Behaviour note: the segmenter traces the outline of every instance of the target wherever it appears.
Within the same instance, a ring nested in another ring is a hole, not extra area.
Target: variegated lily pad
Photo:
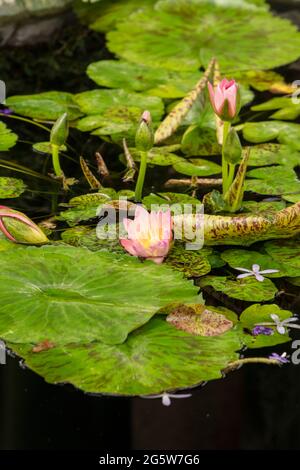
[[[198,305],[180,305],[167,315],[166,320],[176,328],[198,336],[218,336],[233,328],[233,322],[225,317],[224,315],[217,313],[205,306],[200,304]]]
[[[231,280],[224,276],[217,276],[209,275],[202,278],[197,282],[200,287],[210,286],[215,290],[223,293],[230,297],[241,300],[252,302],[257,302],[271,300],[273,299],[277,292],[277,288],[270,279],[266,279],[262,282],[257,281],[255,278],[251,277],[243,278],[245,279]]]

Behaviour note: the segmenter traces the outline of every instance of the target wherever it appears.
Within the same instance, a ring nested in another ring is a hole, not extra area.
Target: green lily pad
[[[200,287],[210,286],[215,290],[223,293],[230,297],[241,300],[252,302],[256,302],[272,300],[277,292],[277,288],[270,279],[266,279],[262,282],[257,281],[255,278],[251,277],[236,280],[236,281],[229,279],[224,276],[216,276],[210,275],[202,278],[197,282]]]
[[[188,281],[182,279],[182,275],[165,266],[158,266],[151,262],[141,263],[137,258],[121,256],[103,251],[97,253],[93,253],[83,248],[63,246],[49,247],[39,248],[31,247],[21,251],[11,250],[1,253],[0,293],[2,301],[0,308],[0,337],[8,341],[20,343],[39,343],[46,340],[58,345],[74,342],[82,343],[98,340],[111,345],[124,342],[129,332],[147,322],[159,308],[172,302],[186,302],[197,297],[198,288]]]
[[[191,125],[185,132],[182,138],[182,151],[186,154],[190,156],[205,155],[213,155],[220,154],[221,150],[221,147],[218,143],[216,137],[216,131],[214,127],[208,127],[196,125]]]
[[[20,196],[26,189],[26,184],[20,179],[8,177],[0,177],[0,199],[16,198]]]
[[[82,114],[71,93],[55,91],[51,91],[38,94],[28,95],[16,95],[7,98],[6,105],[16,113],[24,116],[28,116],[35,119],[48,120],[57,120],[63,113],[67,113],[70,121],[74,120],[81,116]]]
[[[155,147],[147,153],[147,161],[149,165],[165,166],[169,166],[181,162],[185,162],[185,159],[173,153],[173,149],[175,150],[179,149],[177,145],[172,145],[168,146],[160,147]],[[134,161],[140,162],[141,158],[141,152],[130,146],[129,151]],[[125,164],[125,158],[124,154],[120,154],[120,160]]]
[[[207,274],[211,271],[211,266],[205,250],[186,250],[183,245],[179,244],[175,244],[172,248],[168,255],[166,259],[166,263],[174,269],[183,273],[187,277],[198,277],[203,276]]]
[[[283,145],[272,143],[264,144],[253,146],[252,145],[249,160],[249,166],[259,166],[276,165],[274,164],[282,165],[294,168],[299,164],[300,158],[300,154],[297,150],[292,149],[287,145]]]
[[[282,320],[287,319],[293,315],[290,311],[280,309],[277,304],[265,305],[255,304],[244,310],[240,317],[240,322],[243,327],[251,331],[257,323],[272,322],[270,315],[275,313]],[[246,339],[246,344],[248,348],[255,348],[268,347],[285,343],[291,340],[288,334],[279,334],[274,327],[270,327],[273,329],[273,334],[268,336],[268,335],[247,336],[243,337],[244,342]]]
[[[79,94],[75,95],[75,99],[82,112],[89,115],[98,115],[107,112],[105,117],[109,118],[109,113],[114,113],[114,108],[116,111],[116,116],[123,115],[126,108],[132,108],[132,107],[140,109],[141,113],[145,110],[149,110],[152,116],[153,121],[159,121],[164,111],[164,107],[161,98],[153,96],[147,96],[121,89],[116,89],[112,90],[106,89],[99,89],[97,90],[92,90],[83,92]]]
[[[201,77],[201,73],[197,72],[176,72],[144,66],[139,64],[135,64],[124,61],[108,60],[102,60],[98,62],[92,63],[88,66],[87,72],[88,76],[100,86],[111,88],[122,88],[126,90],[133,91],[145,92],[150,95],[158,96],[162,98],[179,98],[185,96],[195,85]]]
[[[130,334],[126,342],[119,345],[108,345],[98,342],[86,344],[71,344],[36,353],[32,352],[32,346],[9,344],[15,352],[22,356],[29,367],[41,375],[50,383],[70,383],[86,392],[102,393],[118,395],[132,395],[155,394],[170,390],[188,388],[205,381],[222,378],[222,371],[231,362],[239,358],[237,352],[241,345],[237,332],[232,330],[215,337],[208,337],[194,336],[188,333],[178,330],[166,322],[164,317],[156,317],[141,328]]]
[[[182,174],[190,176],[206,176],[218,174],[222,171],[220,165],[208,160],[196,158],[192,159],[184,160],[174,164],[173,167],[176,171]]]
[[[256,105],[251,108],[254,111],[262,111],[279,110],[274,113],[270,117],[274,119],[291,120],[297,119],[300,114],[300,104],[296,104],[292,99],[292,97],[287,97],[276,97],[263,103]]]
[[[77,0],[75,3],[75,11],[81,20],[89,25],[91,29],[101,32],[106,32],[112,30],[115,26],[116,22],[120,20],[120,18],[127,18],[132,12],[141,7],[141,2],[138,0],[120,0],[116,1],[106,0],[101,0],[101,2],[82,2],[82,0]],[[156,0],[143,0],[143,4],[150,5],[154,4]]]
[[[15,145],[18,139],[18,135],[12,132],[6,125],[6,124],[0,121],[0,151],[6,151],[8,150]]]
[[[287,204],[283,201],[258,201],[260,202],[254,201],[244,201],[243,204],[242,208],[243,212],[248,211],[246,212],[250,212],[254,214],[266,214],[270,213],[270,214],[281,210],[285,208]]]
[[[71,208],[61,212],[57,219],[66,221],[71,227],[77,224],[82,221],[86,221],[97,217],[98,212],[101,208],[102,205],[107,203],[118,197],[117,193],[114,189],[110,188],[103,188],[97,193],[88,194],[75,197],[70,200],[68,204],[64,204],[65,207],[69,207]]]
[[[78,226],[67,229],[63,232],[61,236],[64,242],[73,246],[76,246],[88,248],[91,251],[101,251],[101,250],[114,252],[115,253],[126,254],[123,248],[120,244],[118,239],[99,239],[97,236],[96,229],[83,226]],[[116,230],[117,233],[117,227]]]
[[[249,85],[253,88],[258,91],[267,91],[269,90],[275,92],[286,92],[287,87],[289,87],[284,81],[282,76],[276,72],[269,70],[245,70],[243,71],[239,71],[234,74],[235,78],[238,82],[242,84]]]
[[[24,249],[24,246],[20,245],[21,244],[14,243],[6,238],[2,232],[0,232],[0,252],[18,248]]]
[[[281,121],[262,121],[260,122],[248,122],[243,125],[243,136],[247,141],[255,143],[261,143],[266,142],[277,139],[281,144],[287,144],[291,147],[297,150],[300,150],[300,124],[293,123]]]
[[[190,305],[179,305],[171,312],[167,316],[166,320],[177,329],[199,336],[218,336],[233,328],[233,322],[224,315],[216,312],[213,308],[210,308],[200,304],[193,305],[189,304]]]
[[[286,276],[284,266],[280,263],[276,262],[267,254],[262,253],[255,251],[240,249],[229,249],[224,251],[221,255],[222,259],[228,263],[233,269],[240,267],[251,270],[253,264],[257,264],[260,266],[260,270],[272,269],[276,269],[280,272],[263,275],[266,277],[281,277]],[[237,274],[241,274],[241,272],[237,272]]]
[[[266,10],[265,4],[259,6],[249,2],[232,2],[228,5],[214,1],[192,0],[160,0],[154,7],[146,5],[142,8],[137,9],[129,16],[124,16],[116,23],[116,30],[111,30],[107,35],[109,49],[120,57],[134,63],[165,68],[178,71],[188,71],[197,70],[201,64],[206,66],[211,57],[217,57],[219,61],[222,72],[243,69],[270,69],[297,59],[299,55],[300,35],[297,30],[289,21],[274,16]],[[224,48],[224,44],[230,44],[230,47]],[[287,46],[282,48],[283,43]]]
[[[245,183],[245,188],[246,190],[268,195],[276,195],[296,193],[300,193],[300,182],[298,179],[296,174],[292,168],[280,166],[274,167],[267,167],[254,169],[247,172],[247,177],[256,178],[254,179],[247,179]]]
[[[142,202],[148,210],[153,209],[153,205],[162,206],[162,209],[166,208],[171,205],[172,212],[173,214],[182,213],[185,204],[194,206],[200,203],[199,200],[186,194],[178,193],[166,192],[161,193],[157,193],[155,194],[151,193],[150,195],[144,197]]]
[[[299,240],[295,239],[288,240],[272,241],[264,243],[264,247],[269,256],[273,259],[275,263],[281,263],[284,267],[287,275],[291,277],[296,277],[300,275],[300,244]]]

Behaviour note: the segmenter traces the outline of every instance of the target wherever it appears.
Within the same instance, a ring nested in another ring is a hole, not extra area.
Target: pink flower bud
[[[218,117],[224,121],[230,121],[234,120],[237,116],[240,110],[240,94],[239,87],[235,81],[233,80],[228,81],[227,79],[223,79],[217,86],[215,89],[211,83],[208,83],[208,89],[211,103],[215,113],[219,116]]]
[[[16,243],[31,244],[43,244],[49,242],[48,238],[40,228],[30,219],[25,215],[8,207],[4,206],[0,206],[0,229],[5,236],[10,240]]]
[[[162,212],[163,211],[155,212],[153,211],[150,213],[142,207],[138,206],[135,212],[135,216],[134,220],[128,219],[123,219],[124,227],[128,234],[128,238],[120,238],[120,242],[124,249],[133,256],[149,259],[158,264],[162,263],[164,259],[167,255],[170,249],[172,240],[172,219],[170,211]]]

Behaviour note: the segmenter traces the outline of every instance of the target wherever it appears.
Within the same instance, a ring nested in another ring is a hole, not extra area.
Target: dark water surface
[[[299,402],[300,390],[300,366],[289,365],[282,368],[260,365],[250,365],[230,374],[224,379],[212,382],[194,391],[191,398],[173,400],[171,407],[164,407],[159,400],[135,398],[131,399],[89,396],[68,386],[58,386],[46,384],[43,379],[32,372],[20,367],[17,359],[8,358],[8,364],[0,368],[0,449],[99,449],[154,449],[165,450],[186,449],[190,450],[211,449],[300,449],[300,406]]]
[[[193,390],[191,398],[173,400],[171,407],[163,407],[160,400],[101,397],[86,395],[70,386],[49,385],[40,377],[20,365],[17,358],[7,357],[7,365],[0,365],[0,449],[127,449],[193,450],[211,449],[300,449],[300,366],[288,365],[281,368],[261,365],[248,365],[222,379]],[[300,78],[300,68],[299,63],[284,70],[290,80]],[[26,92],[40,91],[39,85],[30,89],[31,79],[27,73],[24,84]],[[23,92],[18,87],[18,76],[14,74],[14,82],[10,94]],[[300,18],[295,6],[288,16],[295,20]],[[289,345],[282,345],[277,352],[291,349]],[[74,74],[74,88],[78,88],[79,78]],[[93,48],[90,62],[102,58],[94,56],[95,52]],[[285,11],[283,1],[279,11]],[[55,72],[51,80],[55,83]],[[260,349],[259,355],[266,353]],[[34,54],[34,50],[27,53]],[[54,87],[52,82],[49,88]]]

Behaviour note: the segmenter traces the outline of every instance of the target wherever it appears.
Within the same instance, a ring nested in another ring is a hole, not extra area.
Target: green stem
[[[42,129],[48,131],[46,132],[50,132],[50,129],[47,127],[33,120],[25,118],[20,116],[12,115],[7,115],[1,114],[1,118],[6,117],[4,118],[9,118],[23,121],[34,125]]]
[[[145,177],[147,165],[147,152],[145,151],[140,151],[141,158],[139,172],[135,190],[135,198],[136,202],[141,202],[142,198],[142,194]]]
[[[55,174],[55,175],[59,177],[63,175],[62,169],[61,168],[59,158],[59,147],[56,145],[52,144],[52,157],[53,167]]]
[[[231,123],[227,121],[224,121],[223,126],[223,132],[222,153],[222,169],[223,189],[223,195],[224,197],[229,187],[228,180],[229,182],[228,174],[229,168],[224,156],[224,151],[226,139],[229,132],[230,131]]]

